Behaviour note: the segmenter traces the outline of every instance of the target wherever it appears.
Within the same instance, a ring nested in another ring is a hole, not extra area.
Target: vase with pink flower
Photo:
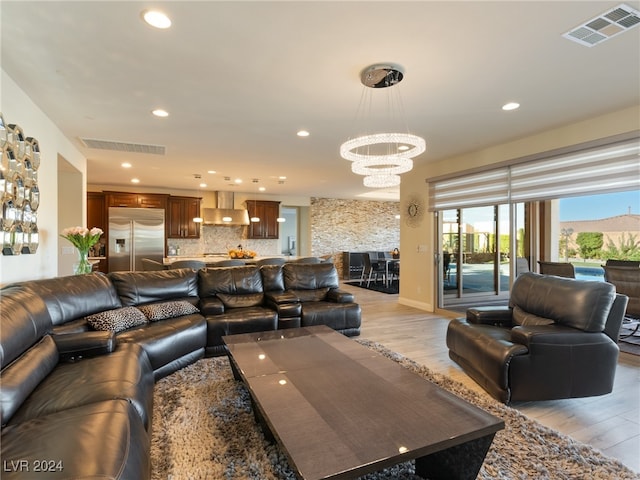
[[[77,226],[66,228],[62,231],[61,236],[71,242],[76,248],[78,250],[79,258],[78,262],[74,266],[74,274],[84,274],[91,273],[92,269],[92,265],[88,258],[90,248],[94,246],[98,241],[103,232],[100,228],[95,227],[88,229],[84,227]]]

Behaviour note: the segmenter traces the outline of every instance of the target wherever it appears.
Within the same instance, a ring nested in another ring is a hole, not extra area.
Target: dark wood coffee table
[[[476,478],[496,431],[505,427],[502,420],[487,413],[415,374],[393,361],[324,326],[225,336],[234,373],[249,389],[257,418],[269,431],[287,454],[291,466],[300,479],[350,479],[400,463],[416,459],[416,474],[429,479]]]

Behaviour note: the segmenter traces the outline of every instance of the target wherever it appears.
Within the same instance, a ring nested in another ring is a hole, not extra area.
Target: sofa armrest
[[[265,299],[268,303],[278,305],[290,303],[299,303],[299,298],[295,295],[289,291],[270,291],[264,293]]]
[[[355,298],[353,293],[338,289],[333,288],[328,291],[326,299],[331,302],[340,303],[354,303]]]
[[[274,291],[265,293],[265,305],[269,308],[276,311],[279,319],[278,328],[285,328],[300,327],[300,318],[302,314],[302,305],[299,301],[298,297],[290,292],[286,291],[280,292],[272,292]]]
[[[92,331],[85,317],[81,318],[64,323],[65,324],[54,325],[52,331],[53,334],[67,334],[87,332]]]
[[[589,347],[603,343],[611,343],[612,341],[603,332],[587,332],[570,327],[554,324],[552,325],[541,325],[517,326],[511,329],[511,338],[514,343],[525,345],[530,351],[535,352],[537,348],[543,348],[547,349],[556,347],[564,349],[568,347]]]
[[[219,315],[225,313],[225,308],[223,302],[219,298],[215,297],[207,297],[200,300],[199,308],[201,313],[203,316],[210,315]]]
[[[92,331],[88,332],[59,334],[52,335],[60,356],[60,360],[73,360],[85,357],[99,356],[113,352],[117,344],[115,333],[111,331]]]
[[[511,327],[512,325],[512,309],[507,306],[488,306],[486,307],[478,307],[467,309],[466,314],[466,318],[469,323],[475,324],[496,325],[494,326]]]

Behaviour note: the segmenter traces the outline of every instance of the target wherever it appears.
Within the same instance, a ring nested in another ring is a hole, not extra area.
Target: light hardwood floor
[[[537,402],[515,403],[511,406],[544,425],[594,447],[609,456],[617,458],[636,472],[640,472],[640,357],[621,352],[613,392],[607,395],[587,398]],[[465,374],[448,356],[448,350],[445,343],[445,336],[448,323],[454,314],[433,314],[399,304],[398,296],[379,293],[343,284],[340,288],[353,292],[362,308],[362,320],[361,337],[377,342],[418,362],[427,366],[432,370],[449,376],[475,391],[486,392]]]

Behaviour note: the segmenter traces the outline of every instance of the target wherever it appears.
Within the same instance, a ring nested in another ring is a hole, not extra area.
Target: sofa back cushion
[[[583,281],[527,272],[518,276],[513,285],[510,300],[510,307],[518,307],[524,312],[549,319],[556,323],[589,332],[602,332],[604,328],[615,297],[615,287],[605,282]]]
[[[262,305],[264,297],[263,293],[243,294],[230,294],[218,293],[217,296],[222,302],[226,309],[233,308],[240,308],[253,307]]]
[[[195,305],[198,301],[198,282],[197,271],[190,269],[176,269],[174,270],[131,272],[111,272],[109,276],[124,306],[135,306],[150,303],[156,303],[169,300],[186,300]]]
[[[263,294],[263,289],[262,278],[258,267],[254,265],[248,266],[222,267],[205,268],[199,271],[199,293],[201,298],[224,295],[238,295]]]
[[[532,313],[529,313],[523,310],[520,306],[515,306],[512,311],[512,324],[515,326],[547,325],[555,323],[554,320],[547,318],[538,316]]]
[[[264,265],[260,267],[260,272],[262,277],[263,287],[265,292],[284,291],[285,287],[284,285],[284,281],[282,265]]]
[[[305,290],[324,289],[339,288],[339,283],[338,274],[334,264],[330,263],[309,264],[301,263],[288,263],[283,266],[284,285],[286,290]]]
[[[6,287],[0,290],[0,310],[2,317],[0,325],[0,369],[3,369],[41,339],[52,327],[50,316],[47,307],[41,298],[25,284]]]
[[[4,426],[36,387],[44,380],[55,367],[59,360],[58,350],[52,336],[47,334],[4,369],[1,374],[2,386],[0,390],[0,423]]]
[[[31,281],[23,283],[36,292],[44,301],[51,317],[51,321],[54,326],[63,324],[101,311],[114,309],[122,306],[114,286],[106,275],[97,272],[85,275],[76,275]]]
[[[0,423],[4,425],[39,383],[48,375],[58,362],[58,353],[54,342],[47,333],[52,328],[50,316],[44,301],[32,290],[24,284],[5,287],[0,292],[0,310],[2,314],[2,322],[0,326],[0,366],[1,372],[0,385]]]

